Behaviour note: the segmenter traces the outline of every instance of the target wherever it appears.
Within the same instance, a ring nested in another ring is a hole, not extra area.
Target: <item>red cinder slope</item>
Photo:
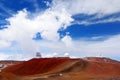
[[[120,62],[118,61],[107,58],[102,57],[104,58],[96,57],[88,57],[85,59],[89,61],[89,65],[86,70],[86,72],[90,74],[101,75],[101,74],[104,75],[120,75]]]
[[[102,77],[106,76],[111,77],[120,77],[120,62],[118,61],[107,58],[91,57],[83,59],[81,59],[62,58],[48,58],[32,59],[30,60],[22,63],[11,66],[8,67],[3,70],[3,72],[8,73],[13,73],[15,75],[21,76],[25,76],[41,74],[45,75],[47,75],[42,73],[46,73],[50,75],[51,73],[54,74],[64,73],[68,76],[75,78],[75,80],[83,80],[77,77],[82,77],[86,78],[87,77],[91,77],[91,75],[94,79],[95,75],[97,78],[98,76]],[[71,76],[71,74],[75,75],[76,76]],[[69,80],[71,79],[66,79]],[[79,79],[76,79],[77,78]]]
[[[90,61],[95,62],[108,63],[115,64],[116,63],[120,63],[120,62],[109,58],[101,57],[86,57],[83,59]]]
[[[29,75],[40,74],[48,72],[54,69],[58,66],[64,63],[73,60],[69,58],[41,58],[39,59],[32,59],[26,62],[12,66],[9,67],[4,70],[6,72],[11,72],[17,75]]]

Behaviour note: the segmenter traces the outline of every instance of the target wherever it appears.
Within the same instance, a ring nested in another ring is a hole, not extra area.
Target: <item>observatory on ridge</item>
[[[36,58],[42,58],[42,56],[40,52],[36,52]]]

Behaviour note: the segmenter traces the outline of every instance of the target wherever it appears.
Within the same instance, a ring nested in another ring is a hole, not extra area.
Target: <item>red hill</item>
[[[118,61],[107,58],[91,57],[86,57],[88,58],[78,59],[80,58],[75,59],[67,58],[48,58],[32,59],[28,61],[11,66],[4,69],[3,71],[4,75],[5,73],[9,73],[17,76],[21,76],[19,80],[93,80],[99,80],[98,78],[110,78],[111,80],[111,77],[115,79],[120,80],[120,62]],[[2,75],[3,77],[5,76],[3,75]],[[103,80],[105,79],[101,79]],[[96,79],[93,79],[94,78]]]
[[[27,75],[40,74],[48,72],[54,69],[64,63],[66,63],[74,59],[66,58],[41,58],[39,59],[32,59],[26,62],[12,66],[9,67],[4,70],[4,71],[9,72],[11,72],[17,75]]]

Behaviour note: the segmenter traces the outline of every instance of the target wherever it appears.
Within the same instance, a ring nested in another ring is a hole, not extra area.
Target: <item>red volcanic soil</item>
[[[70,75],[70,77],[74,79],[71,80],[76,80],[80,79],[82,80],[83,76],[85,78],[93,76],[93,77],[98,76],[107,76],[111,77],[112,76],[117,77],[115,76],[120,77],[120,62],[118,61],[107,58],[90,57],[85,58],[81,59],[76,58],[78,59],[64,58],[46,58],[32,59],[28,61],[18,64],[11,66],[8,67],[3,70],[3,72],[8,73],[13,73],[15,75],[22,76],[26,76],[38,74],[42,74],[47,75],[43,73],[51,74],[49,73],[51,72],[55,74],[60,73],[66,74],[68,76]],[[72,75],[70,74],[75,75],[73,76],[71,76]],[[66,79],[68,80],[69,80],[71,79]],[[64,77],[66,78],[66,76]],[[87,80],[86,78],[85,80]]]
[[[104,58],[96,57],[86,57],[88,58],[84,58],[88,61],[89,61],[89,65],[86,70],[87,73],[91,74],[100,75],[98,74],[107,75],[117,75],[115,74],[120,75],[120,62],[115,60],[113,60],[109,58],[106,58],[102,57]]]
[[[32,59],[26,62],[12,66],[9,67],[2,71],[9,72],[11,72],[17,75],[27,75],[40,74],[48,72],[53,70],[57,67],[66,62],[68,62],[72,60],[76,60],[77,59],[63,58],[42,58],[38,59]]]
[[[114,63],[116,64],[112,63],[114,64],[109,63],[95,62],[90,62],[88,68],[86,70],[87,73],[98,75],[102,74],[103,76],[103,74],[106,75],[117,75],[115,74],[120,75],[120,64],[118,63]]]
[[[119,61],[108,58],[102,57],[85,57],[84,59],[89,61],[96,62],[107,63],[111,63],[115,64],[116,63],[120,63]]]

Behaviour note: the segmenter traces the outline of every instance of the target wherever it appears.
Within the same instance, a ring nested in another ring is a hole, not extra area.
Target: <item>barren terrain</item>
[[[107,58],[92,57],[82,58],[74,58],[74,59],[66,57],[60,57],[56,58],[38,58],[40,59],[35,58],[25,62],[23,62],[9,66],[3,69],[1,73],[0,74],[0,80],[120,80],[120,62],[118,61]]]

